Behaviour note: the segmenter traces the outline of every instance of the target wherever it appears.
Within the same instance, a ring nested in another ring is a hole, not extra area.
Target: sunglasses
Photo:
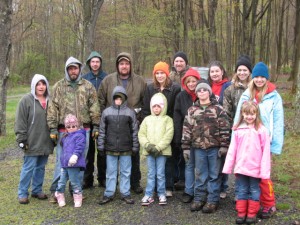
[[[197,90],[199,91],[197,92],[205,92],[209,90],[206,88],[201,88]]]
[[[71,125],[73,126],[66,126],[67,129],[71,129],[72,128],[73,129],[78,127],[75,125]]]

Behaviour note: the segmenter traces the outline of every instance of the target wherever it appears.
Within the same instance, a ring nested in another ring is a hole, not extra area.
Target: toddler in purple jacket
[[[57,188],[55,193],[59,206],[62,207],[66,205],[64,194],[67,181],[70,180],[73,192],[74,203],[74,207],[81,207],[82,203],[82,190],[80,178],[79,174],[81,170],[85,169],[86,163],[85,165],[84,151],[86,143],[86,132],[84,129],[80,129],[78,121],[75,115],[68,114],[64,120],[65,126],[67,132],[63,138],[61,139],[62,151],[60,158],[61,164],[61,173]]]

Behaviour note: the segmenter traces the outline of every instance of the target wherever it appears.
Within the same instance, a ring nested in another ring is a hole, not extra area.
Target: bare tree
[[[12,18],[11,20],[12,12],[12,0],[3,0],[1,1],[0,2],[0,31],[1,29],[0,36],[0,97],[0,136],[2,136],[6,135],[6,108],[7,86],[7,81],[9,74],[8,64],[9,54],[11,46],[10,39],[11,28],[11,24]]]
[[[100,10],[104,2],[104,0],[81,0],[81,2],[83,10],[83,37],[84,41],[83,54],[81,55],[89,54],[90,51],[94,50],[94,45],[95,29]]]
[[[300,27],[300,0],[296,0],[296,15],[295,34],[295,57],[293,69],[293,74],[295,78],[296,76],[297,82],[293,82],[293,83],[297,83],[297,87],[293,87],[296,89],[295,114],[295,130],[298,131],[299,131],[300,125],[300,100],[300,88],[299,90],[300,84]]]

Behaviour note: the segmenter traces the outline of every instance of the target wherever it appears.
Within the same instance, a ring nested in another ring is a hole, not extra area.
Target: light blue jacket
[[[259,104],[260,114],[263,124],[269,131],[271,142],[271,153],[276,154],[281,154],[283,145],[284,135],[284,112],[283,108],[282,99],[278,92],[275,90],[264,96],[262,100]],[[248,88],[242,95],[240,99],[238,104],[237,109],[234,120],[234,125],[239,121],[241,107],[244,101],[250,100],[250,93]]]

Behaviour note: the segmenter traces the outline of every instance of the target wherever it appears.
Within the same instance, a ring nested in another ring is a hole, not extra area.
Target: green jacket
[[[23,143],[27,142],[28,146],[28,150],[25,150],[24,154],[27,156],[31,156],[48,155],[53,153],[54,145],[50,138],[50,134],[46,119],[46,109],[44,109],[35,95],[35,90],[36,84],[41,80],[45,80],[47,87],[46,95],[47,93],[47,103],[49,96],[49,87],[48,82],[43,75],[36,74],[33,78],[31,84],[31,93],[26,94],[20,101],[16,110],[15,125],[14,129],[16,136],[16,141],[19,143]]]
[[[171,146],[170,144],[173,138],[174,132],[173,119],[166,115],[167,109],[167,100],[165,96],[161,93],[156,93],[152,98],[156,96],[161,96],[164,100],[164,104],[165,106],[159,116],[156,116],[153,112],[151,106],[151,115],[147,116],[143,121],[140,128],[138,135],[139,140],[141,149],[140,149],[143,155],[149,155],[145,149],[149,144],[155,144],[157,149],[162,152],[162,155],[168,156],[172,155]]]
[[[127,106],[133,109],[139,109],[143,107],[143,101],[144,93],[146,89],[146,83],[142,77],[138,75],[133,72],[133,64],[131,54],[122,52],[118,55],[116,61],[116,66],[118,71],[118,59],[125,56],[130,59],[131,68],[130,77],[129,75],[126,91],[128,98],[127,102]],[[112,105],[112,95],[113,91],[116,86],[123,86],[122,81],[119,76],[119,72],[115,72],[114,73],[107,75],[101,83],[98,92],[98,96],[100,104],[101,112],[106,108]]]
[[[64,120],[66,115],[70,113],[75,115],[81,123],[81,125],[88,125],[92,123],[94,127],[98,128],[100,120],[100,109],[97,97],[97,93],[95,88],[90,82],[86,80],[81,78],[81,74],[78,78],[75,86],[71,84],[66,68],[70,63],[74,62],[78,63],[82,68],[82,64],[76,59],[71,57],[66,61],[65,72],[65,78],[57,82],[53,87],[53,94],[48,109],[47,121],[50,129],[56,129],[64,127]]]

